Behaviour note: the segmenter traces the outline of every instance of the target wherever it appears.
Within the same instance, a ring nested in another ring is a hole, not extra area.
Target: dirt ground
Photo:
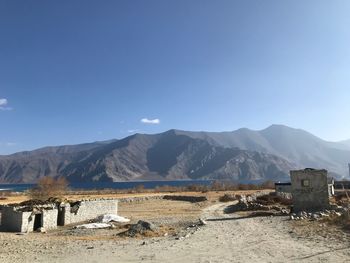
[[[134,222],[140,219],[149,221],[158,226],[161,231],[158,236],[137,238],[125,238],[116,235],[126,229],[122,227],[115,229],[91,230],[80,230],[69,227],[63,227],[45,234],[41,233],[32,233],[21,235],[14,233],[0,233],[0,262],[171,262],[318,262],[350,262],[350,235],[335,226],[328,226],[316,221],[291,221],[285,216],[248,218],[246,213],[224,214],[222,210],[233,202],[221,203],[216,200],[224,193],[206,193],[210,201],[199,203],[194,203],[156,199],[133,202],[120,202],[119,207],[119,214],[129,218]],[[194,225],[200,217],[207,221],[207,225],[198,227]]]
[[[177,195],[200,196],[206,196],[210,200],[217,200],[218,198],[226,193],[229,194],[233,194],[246,195],[253,194],[257,192],[257,190],[228,191],[211,191],[203,193],[199,192],[158,192],[154,193],[150,192],[140,193],[119,193],[117,192],[113,193],[109,193],[109,191],[104,191],[103,190],[96,192],[90,192],[86,191],[78,192],[78,194],[69,194],[64,196],[63,199],[71,200],[75,200],[99,198],[115,198],[120,199],[124,198],[147,197],[159,196],[168,195]],[[23,193],[18,193],[16,194],[12,194],[5,196],[1,196],[0,201],[0,205],[6,204],[17,203],[29,200],[29,196]],[[270,190],[263,190],[266,191],[273,191],[272,189]]]

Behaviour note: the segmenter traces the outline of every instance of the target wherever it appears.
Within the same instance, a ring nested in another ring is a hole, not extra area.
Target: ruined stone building
[[[294,211],[316,211],[325,209],[329,207],[329,197],[333,188],[329,186],[327,175],[328,174],[327,170],[317,170],[309,168],[302,170],[295,170],[290,172],[291,178],[291,186],[293,203],[293,207]]]
[[[84,200],[76,202],[51,203],[37,204],[32,204],[29,202],[16,205],[6,205],[0,206],[1,215],[0,228],[1,231],[17,232],[29,232],[34,231],[42,227],[48,230],[58,228],[56,227],[81,222],[88,220],[93,219],[105,214],[117,214],[118,206],[118,201],[115,199],[95,199],[93,200]]]

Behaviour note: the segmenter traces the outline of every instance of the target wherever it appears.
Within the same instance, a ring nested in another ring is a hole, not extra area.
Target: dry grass
[[[114,192],[112,193],[108,191],[70,191],[62,197],[69,200],[75,201],[83,199],[106,198],[118,198],[116,199],[124,198],[143,197],[147,197],[158,196],[168,194],[175,194],[172,192],[164,192],[160,193],[156,192],[138,193],[122,193]],[[225,194],[234,195],[250,195],[258,191],[256,190],[238,190],[236,191],[209,191],[205,193],[199,192],[176,192],[176,194],[195,196],[206,196],[210,202],[214,202],[218,200],[221,196]],[[25,192],[16,194],[11,193],[1,196],[5,199],[0,200],[0,205],[5,204],[18,203],[29,200],[31,198]]]
[[[151,200],[139,202],[129,203],[119,203],[118,213],[130,219],[135,222],[139,219],[148,220],[155,220],[165,218],[171,218],[175,219],[180,217],[185,218],[189,220],[197,219],[200,215],[202,207],[206,204],[195,204],[187,202],[175,202],[168,200],[160,200]]]
[[[350,213],[349,211],[347,212],[342,214],[341,216],[331,215],[328,217],[322,219],[321,222],[322,222],[339,227],[349,232],[350,232]]]

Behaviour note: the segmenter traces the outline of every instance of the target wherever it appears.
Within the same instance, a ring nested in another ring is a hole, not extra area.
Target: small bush
[[[272,181],[265,181],[267,182],[263,182],[260,186],[261,189],[275,189],[275,183]]]
[[[50,198],[61,198],[66,192],[68,188],[68,183],[66,179],[62,177],[55,179],[51,177],[44,177],[40,179],[35,187],[29,190],[29,195],[31,199],[42,200],[46,200]]]

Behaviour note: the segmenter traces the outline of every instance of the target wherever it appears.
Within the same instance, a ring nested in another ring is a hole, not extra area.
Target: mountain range
[[[151,135],[147,134],[136,134],[120,140],[113,140],[75,145],[49,147],[7,155],[0,156],[0,183],[34,183],[43,176],[65,177],[71,182],[76,182],[150,180],[205,179],[228,179],[240,182],[250,182],[268,180],[289,180],[289,170],[309,167],[327,169],[333,177],[340,178],[348,176],[348,164],[350,160],[350,141],[336,142],[325,141],[303,130],[296,129],[281,125],[273,125],[263,130],[257,131],[244,128],[230,132],[194,132],[178,130],[170,130],[163,133]]]

